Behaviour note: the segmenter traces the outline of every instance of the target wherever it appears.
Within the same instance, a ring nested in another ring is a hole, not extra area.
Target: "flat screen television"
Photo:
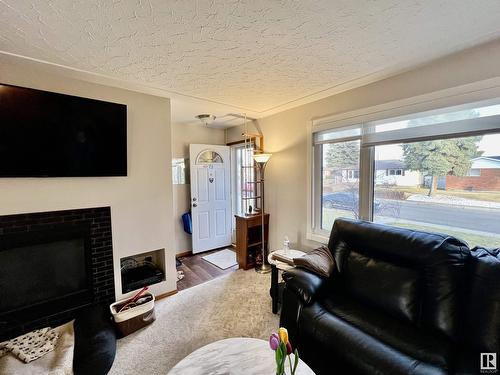
[[[15,86],[0,84],[0,177],[74,177],[127,176],[127,109],[126,105]]]

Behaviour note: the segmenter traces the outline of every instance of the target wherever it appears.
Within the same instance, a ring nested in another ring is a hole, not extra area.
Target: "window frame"
[[[498,104],[500,97],[500,77],[487,80],[408,98],[357,110],[346,112],[323,118],[315,118],[307,123],[308,132],[307,175],[309,183],[307,187],[307,226],[306,239],[321,243],[327,243],[331,232],[321,229],[321,202],[322,174],[321,145],[315,144],[314,139],[314,134],[330,130],[350,128],[369,122],[377,121],[435,110],[439,111],[443,108],[462,106],[466,108],[477,102],[487,103],[489,101]],[[360,153],[359,184],[359,215],[361,219],[373,221],[373,203],[375,178],[375,145],[361,142]],[[422,141],[440,138],[447,138],[492,133],[497,131],[465,131],[461,128],[454,134],[443,137],[432,134],[428,136],[418,137],[418,141]],[[337,139],[323,143],[334,143],[348,140],[350,139]],[[387,144],[399,143],[391,140]],[[402,140],[398,142],[408,142],[408,140]]]

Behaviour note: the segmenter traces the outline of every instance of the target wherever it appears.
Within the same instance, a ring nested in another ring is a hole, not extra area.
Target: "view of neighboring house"
[[[409,170],[404,162],[400,160],[395,159],[393,160],[375,160],[375,183],[378,185],[409,186],[419,186],[423,181],[421,172]]]
[[[467,176],[459,176],[447,175],[445,179],[445,186],[439,187],[448,190],[464,190],[487,191],[492,191],[500,189],[500,156],[481,156],[476,158],[472,159],[472,166]]]
[[[348,182],[359,182],[359,167],[356,165],[346,165],[341,167],[327,167],[323,169],[323,175],[324,179],[328,180],[332,184],[340,184]]]
[[[438,189],[443,190],[460,190],[483,191],[492,191],[500,189],[500,156],[481,156],[476,158],[472,159],[472,165],[467,176],[456,176],[452,175],[442,176],[438,177]],[[425,176],[422,172],[409,170],[403,160],[392,159],[390,160],[375,160],[375,184],[380,185],[403,186],[409,187],[426,186],[430,183],[430,176]],[[357,166],[346,166],[340,169],[334,168],[326,168],[323,170],[325,179],[330,179],[330,183],[336,184],[359,181],[359,171]]]
[[[423,178],[421,172],[409,170],[403,161],[396,159],[389,160],[375,160],[375,184],[380,185],[405,186],[417,186],[423,184]],[[323,171],[325,179],[330,179],[332,184],[337,184],[349,182],[359,182],[359,168],[356,166],[345,166],[342,168],[325,168]]]

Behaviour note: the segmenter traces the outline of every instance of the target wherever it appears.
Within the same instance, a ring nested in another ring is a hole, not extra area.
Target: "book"
[[[273,253],[272,256],[275,260],[285,263],[289,265],[294,266],[294,259],[281,253]]]

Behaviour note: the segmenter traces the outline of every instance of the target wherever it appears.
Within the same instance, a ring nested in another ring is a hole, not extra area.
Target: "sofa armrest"
[[[301,300],[306,305],[311,304],[315,299],[315,298],[326,283],[328,279],[325,278],[311,272],[298,268],[294,268],[284,272],[283,277],[286,284],[286,288],[292,290]]]

